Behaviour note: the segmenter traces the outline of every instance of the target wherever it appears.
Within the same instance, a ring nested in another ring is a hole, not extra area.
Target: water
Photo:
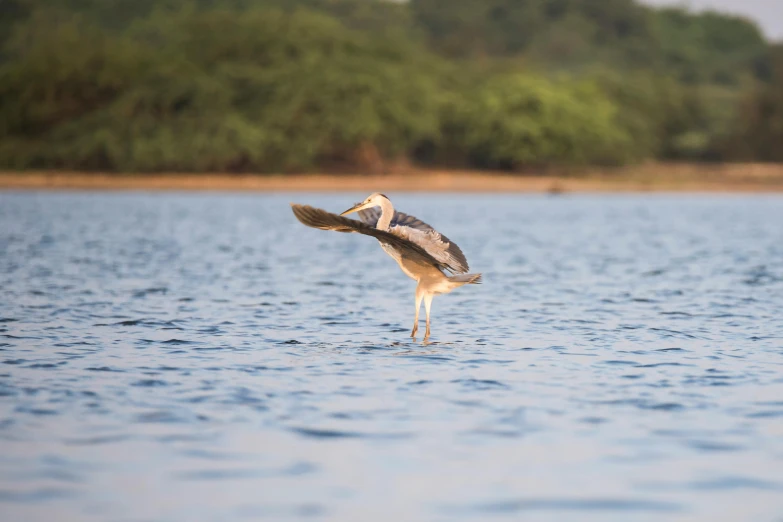
[[[7,193],[0,195],[0,517],[5,521],[198,521],[315,519],[347,521],[554,520],[783,520],[783,198],[755,196],[516,196],[390,195],[398,207],[430,222],[457,242],[486,282],[434,299],[432,344],[409,341],[415,288],[371,238],[306,229],[294,220],[287,203],[293,200],[339,211],[366,195],[75,194]]]

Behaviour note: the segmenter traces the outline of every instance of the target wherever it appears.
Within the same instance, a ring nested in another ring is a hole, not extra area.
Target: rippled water
[[[753,196],[516,196],[390,195],[399,207],[431,223],[457,242],[486,282],[434,299],[432,344],[409,340],[415,288],[371,238],[306,229],[294,220],[287,203],[292,200],[340,211],[366,195],[4,194],[0,196],[0,511],[1,520],[197,521],[317,519],[346,521],[451,520],[783,520],[783,198]]]

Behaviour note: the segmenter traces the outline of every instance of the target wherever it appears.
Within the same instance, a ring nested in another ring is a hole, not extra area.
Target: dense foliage
[[[737,160],[783,161],[783,51],[765,41],[756,26],[744,19],[715,13],[692,14],[680,9],[651,9],[631,0],[411,0],[407,3],[378,0],[8,0],[0,4],[0,166],[7,168],[56,168],[125,171],[302,171],[318,169],[356,169],[381,171],[398,160],[450,166],[515,169],[594,164],[613,165],[648,159]]]

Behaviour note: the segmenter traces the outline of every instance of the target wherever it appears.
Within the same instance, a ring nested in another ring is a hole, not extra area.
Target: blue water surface
[[[415,286],[371,238],[309,229],[296,222],[287,203],[295,200],[339,212],[367,195],[286,195],[0,192],[0,519],[4,521],[138,521],[323,520],[356,521],[546,520],[613,521],[642,520],[783,521],[783,198],[772,196],[641,195],[523,196],[388,194],[399,209],[422,218],[458,243],[484,282],[434,299],[432,343],[410,340]]]

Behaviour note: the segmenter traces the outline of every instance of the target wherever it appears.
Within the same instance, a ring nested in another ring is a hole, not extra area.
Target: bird
[[[434,296],[447,293],[466,284],[481,284],[483,275],[479,273],[469,274],[469,265],[462,251],[456,244],[427,224],[415,217],[395,210],[391,201],[386,195],[375,192],[339,215],[306,205],[291,203],[294,215],[304,225],[318,229],[349,233],[358,233],[376,238],[385,252],[395,260],[405,274],[416,281],[415,302],[416,309],[411,337],[416,338],[419,325],[419,312],[423,300],[425,306],[426,320],[425,342],[431,336],[430,319],[431,305]],[[343,217],[356,212],[362,221]]]

